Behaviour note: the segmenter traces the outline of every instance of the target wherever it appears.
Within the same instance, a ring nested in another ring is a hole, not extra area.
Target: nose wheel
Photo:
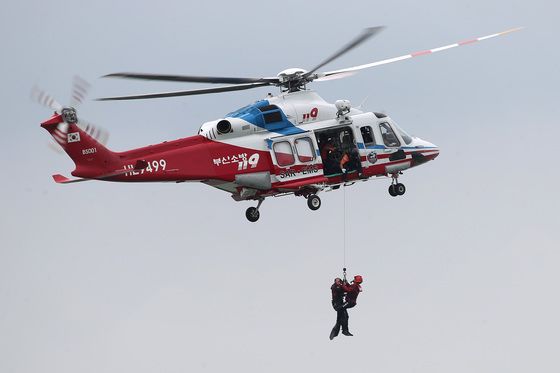
[[[399,174],[393,174],[392,177],[392,182],[388,189],[389,194],[394,197],[402,195],[404,195],[406,191],[406,188],[404,184],[398,182],[398,178]]]
[[[247,209],[245,214],[247,219],[251,222],[255,222],[259,220],[260,216],[259,208],[264,200],[264,198],[263,198],[259,200],[257,207],[250,207]]]

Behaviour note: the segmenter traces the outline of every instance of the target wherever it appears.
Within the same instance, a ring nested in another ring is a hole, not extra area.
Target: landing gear
[[[395,192],[396,190],[397,195],[404,195],[406,191],[406,187],[402,183],[398,183],[394,186]]]
[[[255,222],[259,219],[260,215],[260,213],[256,207],[249,207],[246,211],[246,213],[245,214],[247,219],[251,222]]]
[[[261,199],[260,198],[257,207],[250,207],[247,209],[245,214],[247,219],[251,222],[255,222],[259,220],[260,216],[259,208],[264,200],[264,198]]]
[[[321,200],[317,195],[313,194],[307,197],[307,204],[310,209],[314,211],[319,209],[321,206]]]
[[[390,195],[394,197],[401,195],[404,195],[406,191],[406,188],[404,184],[400,183],[398,183],[398,178],[399,174],[398,173],[392,175],[392,182],[388,189]]]

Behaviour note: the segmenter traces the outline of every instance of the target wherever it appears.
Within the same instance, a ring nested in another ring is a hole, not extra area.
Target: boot
[[[335,326],[331,331],[329,338],[331,340],[338,336],[340,328],[340,326],[336,325]]]
[[[347,330],[343,330],[342,333],[343,335],[348,336],[353,336],[353,334],[352,334]]]

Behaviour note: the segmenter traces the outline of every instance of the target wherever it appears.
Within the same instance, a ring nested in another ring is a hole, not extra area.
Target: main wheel
[[[401,183],[397,183],[395,186],[395,188],[397,195],[404,195],[406,191],[405,185]]]
[[[391,184],[388,189],[389,194],[394,197],[396,197],[398,195],[396,185],[392,184]]]
[[[307,204],[310,209],[314,211],[319,209],[321,205],[321,200],[318,196],[313,194],[314,195],[310,195],[307,200]]]
[[[249,207],[246,211],[246,218],[251,222],[255,222],[259,219],[260,215],[260,213],[257,208],[253,207]]]

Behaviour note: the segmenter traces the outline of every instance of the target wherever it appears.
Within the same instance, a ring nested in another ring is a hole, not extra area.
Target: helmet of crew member
[[[355,275],[354,278],[354,282],[358,284],[361,284],[363,281],[363,279],[361,275]]]

